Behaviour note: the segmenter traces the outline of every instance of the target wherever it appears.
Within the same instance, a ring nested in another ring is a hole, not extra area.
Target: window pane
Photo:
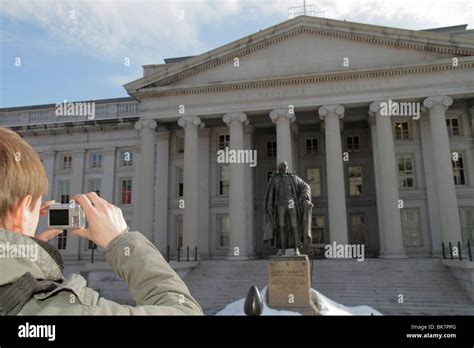
[[[348,167],[349,175],[349,191],[351,196],[361,196],[363,193],[362,169],[361,167]]]
[[[459,209],[461,228],[463,244],[466,245],[469,241],[472,247],[474,247],[473,242],[474,244],[474,207],[461,207]]]
[[[227,195],[229,194],[230,184],[230,179],[229,181],[230,175],[230,169],[228,165],[224,165],[226,166],[220,166],[219,169],[219,194],[222,195]]]
[[[229,241],[230,223],[229,216],[227,215],[218,215],[217,218],[217,232],[218,248],[221,249],[228,249],[229,247]]]
[[[401,216],[402,224],[403,238],[404,246],[408,247],[413,246],[421,246],[423,245],[421,233],[421,226],[419,213],[419,209],[413,208],[415,209],[401,209]]]
[[[121,152],[121,162],[120,162],[122,167],[128,167],[133,165],[133,152],[128,150]]]
[[[366,236],[366,216],[362,214],[355,214],[351,215],[351,242],[354,244],[365,244]]]

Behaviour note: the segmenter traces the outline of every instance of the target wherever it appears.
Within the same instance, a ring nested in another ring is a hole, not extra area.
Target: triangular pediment
[[[474,40],[445,34],[397,29],[311,17],[301,16],[208,52],[168,66],[126,85],[125,88],[132,94],[145,90],[209,85],[233,82],[323,73],[386,68],[434,62],[454,57],[474,56]]]

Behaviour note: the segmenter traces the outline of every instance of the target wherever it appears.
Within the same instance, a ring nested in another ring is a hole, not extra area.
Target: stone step
[[[457,281],[441,263],[440,259],[416,259],[394,260],[366,259],[363,263],[352,260],[313,260],[312,286],[330,299],[345,305],[369,305],[383,313],[397,315],[417,314],[438,315],[442,314],[451,315],[474,315],[474,305],[463,292]],[[185,278],[192,295],[200,302],[206,313],[213,314],[231,302],[244,298],[251,285],[263,288],[268,283],[268,260],[232,261],[201,261],[198,267]],[[398,304],[398,296],[401,292],[404,296],[404,304]]]

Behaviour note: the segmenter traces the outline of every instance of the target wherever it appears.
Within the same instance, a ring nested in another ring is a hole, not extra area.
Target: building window
[[[61,204],[69,203],[70,199],[70,182],[64,182],[66,181],[62,182],[59,182],[59,190],[58,188],[59,196],[59,200]]]
[[[103,157],[101,153],[92,153],[90,159],[90,168],[93,169],[102,168],[102,161]]]
[[[410,188],[414,188],[414,177],[413,164],[413,160],[412,156],[402,156],[397,158],[398,166],[398,170],[399,186],[401,189]]]
[[[348,167],[349,185],[349,190],[350,196],[361,196],[363,193],[363,186],[362,171],[362,167]]]
[[[461,153],[457,153],[457,161],[452,160],[452,161],[454,180],[456,186],[461,185],[465,185],[465,177],[463,161],[463,157]]]
[[[359,136],[348,136],[347,138],[346,136],[347,151],[350,152],[359,152],[360,150],[360,145]]]
[[[178,136],[177,139],[177,152],[180,154],[184,153],[185,147],[185,140],[184,136]]]
[[[367,225],[366,216],[363,214],[351,214],[350,224],[351,232],[351,243],[356,244],[362,245],[366,243],[366,231]]]
[[[459,119],[457,118],[447,118],[446,121],[448,131],[448,135],[451,136],[459,136],[460,134],[459,123]]]
[[[221,134],[223,135],[219,135],[219,148],[220,150],[224,150],[226,147],[230,147],[230,135],[228,134]]]
[[[63,233],[58,235],[57,242],[57,249],[60,250],[66,250],[67,246],[67,230],[63,230]]]
[[[321,188],[320,169],[318,168],[308,168],[306,171],[306,178],[309,185],[311,189],[311,194],[313,197],[317,197],[321,196]]]
[[[311,230],[312,240],[312,244],[324,244],[325,242],[325,220],[324,216],[320,215],[322,216],[313,216],[312,219]]]
[[[404,209],[401,209],[401,218],[402,224],[403,240],[404,246],[409,247],[419,247],[423,245],[422,241],[421,230],[420,216],[419,209],[415,208],[408,208]]]
[[[395,139],[398,140],[408,139],[409,137],[409,126],[408,122],[395,122],[394,125],[395,135]]]
[[[89,180],[89,192],[95,192],[99,197],[101,193],[101,179],[93,179]]]
[[[68,170],[72,169],[72,155],[63,155],[61,158],[61,170]]]
[[[120,191],[121,195],[120,202],[122,205],[131,204],[132,202],[132,179],[130,178],[122,178],[120,181]]]
[[[229,216],[227,215],[217,215],[217,240],[218,248],[221,249],[229,249],[229,241],[230,227],[230,223]]]
[[[177,168],[177,191],[178,197],[183,197],[184,193],[184,169],[182,168]]]
[[[124,150],[120,152],[120,166],[123,167],[129,167],[133,166],[133,152],[129,150]]]
[[[472,247],[474,240],[474,207],[460,207],[459,210],[461,229],[463,243],[466,245],[469,241]]]
[[[267,157],[272,158],[277,156],[277,145],[276,141],[267,141],[266,144],[266,149]]]
[[[175,216],[175,247],[176,249],[184,247],[183,246],[183,217],[182,215],[179,215]]]
[[[316,138],[307,138],[306,141],[306,154],[317,154],[319,151],[319,146],[318,139]]]
[[[223,166],[219,166],[219,195],[227,195],[229,194],[230,182],[229,177],[230,175],[229,170],[229,166],[227,165],[221,165]]]

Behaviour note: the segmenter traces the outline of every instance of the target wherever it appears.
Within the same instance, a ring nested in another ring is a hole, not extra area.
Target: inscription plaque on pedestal
[[[274,256],[270,257],[269,274],[268,299],[268,305],[273,308],[279,309],[296,311],[302,314],[314,315],[318,313],[317,308],[311,299],[310,289],[311,285],[309,260],[306,255],[300,255],[296,256]]]

